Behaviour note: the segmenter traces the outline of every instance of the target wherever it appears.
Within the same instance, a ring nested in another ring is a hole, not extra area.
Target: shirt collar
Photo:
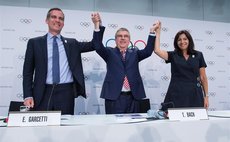
[[[48,32],[48,39],[52,39],[54,35],[52,35],[52,34]],[[61,39],[61,35],[59,34],[57,35],[56,35],[58,39]]]

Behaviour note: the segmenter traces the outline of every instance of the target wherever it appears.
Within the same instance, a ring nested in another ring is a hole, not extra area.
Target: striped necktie
[[[125,89],[130,90],[130,87],[128,79],[126,75],[125,76],[124,80],[123,85]],[[121,51],[122,56],[122,60],[125,61],[125,53],[126,55],[125,51]]]

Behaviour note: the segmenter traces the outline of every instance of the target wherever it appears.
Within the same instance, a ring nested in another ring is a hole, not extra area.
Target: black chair
[[[20,111],[20,106],[24,106],[23,102],[17,101],[11,101],[10,104],[9,108],[9,112],[12,111]]]
[[[148,99],[144,99],[140,100],[140,113],[147,113],[147,112],[150,108],[150,100]]]

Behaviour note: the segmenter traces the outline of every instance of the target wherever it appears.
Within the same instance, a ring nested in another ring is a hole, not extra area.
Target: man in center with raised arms
[[[141,76],[139,70],[139,62],[151,55],[154,49],[155,41],[155,30],[160,26],[156,23],[150,28],[150,32],[148,38],[147,44],[145,48],[141,50],[137,48],[128,48],[130,41],[130,32],[125,28],[121,28],[117,30],[115,36],[116,48],[109,47],[105,47],[102,42],[102,34],[100,34],[99,25],[97,25],[98,32],[94,33],[93,43],[95,44],[96,51],[103,59],[106,63],[107,67],[107,72],[104,81],[101,93],[101,98],[105,98],[105,108],[106,114],[134,113],[140,112],[140,100],[146,97],[144,87]]]

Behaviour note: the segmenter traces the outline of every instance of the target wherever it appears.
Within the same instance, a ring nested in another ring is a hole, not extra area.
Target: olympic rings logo
[[[29,37],[19,37],[19,40],[25,42],[27,42],[29,39]]]
[[[192,30],[190,29],[186,29],[186,31],[189,31],[187,32],[192,33]]]
[[[144,48],[148,45],[142,40],[138,40],[134,42],[134,47],[135,47],[139,49],[137,46],[137,42],[138,44],[139,42],[144,44]]]
[[[214,46],[206,46],[206,49],[211,50],[215,49],[214,48]]]
[[[88,115],[90,113],[88,112],[80,112],[77,114],[82,115]]]
[[[18,79],[22,79],[24,77],[20,74],[18,74],[17,77]]]
[[[209,75],[208,80],[213,81],[216,79],[214,76],[210,76]]]
[[[83,61],[87,62],[91,60],[87,57],[82,57],[82,61]]]
[[[91,40],[85,39],[81,39],[78,41],[83,42],[89,42]]]
[[[216,64],[215,63],[215,61],[207,61],[207,64],[212,65]]]
[[[170,47],[169,46],[169,44],[167,43],[161,43],[161,45],[159,46],[166,48]]]
[[[24,24],[28,24],[32,23],[32,20],[30,19],[20,19],[20,22]]]
[[[118,24],[108,24],[108,27],[111,28],[116,29],[118,26]]]
[[[22,93],[18,93],[16,94],[17,98],[21,99],[22,97],[23,99],[23,94]]]
[[[215,108],[208,108],[209,111],[215,111],[217,109]]]
[[[141,40],[137,40],[136,42],[135,40],[134,45],[131,40],[130,43],[130,44],[128,48],[132,49],[130,48],[136,48],[140,49],[141,48],[136,45],[139,43],[145,44],[144,45],[145,48],[146,46],[147,45],[145,41]],[[105,44],[105,47],[113,47],[108,45],[111,41],[113,41],[115,42],[115,39],[113,38],[109,39],[108,39]],[[115,44],[114,46],[116,46]]]
[[[166,81],[168,81],[170,78],[171,77],[165,76],[161,76],[161,80]]]
[[[90,79],[89,78],[89,76],[85,75],[84,78],[86,80]]]
[[[168,30],[168,28],[166,27],[162,27],[161,30],[165,32],[169,31]]]
[[[211,31],[206,31],[204,32],[208,35],[212,35],[214,33]]]
[[[20,60],[24,60],[25,58],[25,56],[19,55],[18,58]]]
[[[115,41],[115,39],[111,38],[110,40],[109,38],[106,42],[105,46],[108,47],[108,43],[111,41]]]
[[[216,92],[209,92],[208,95],[214,97],[216,96]]]
[[[230,32],[227,32],[226,34],[229,38],[230,36]]]
[[[90,22],[80,22],[80,24],[83,28],[84,27],[88,28],[91,24]]]
[[[144,28],[145,27],[141,25],[137,25],[136,24],[135,29],[139,30],[143,30]]]
[[[166,92],[162,92],[161,95],[163,97],[167,96],[166,95]]]

